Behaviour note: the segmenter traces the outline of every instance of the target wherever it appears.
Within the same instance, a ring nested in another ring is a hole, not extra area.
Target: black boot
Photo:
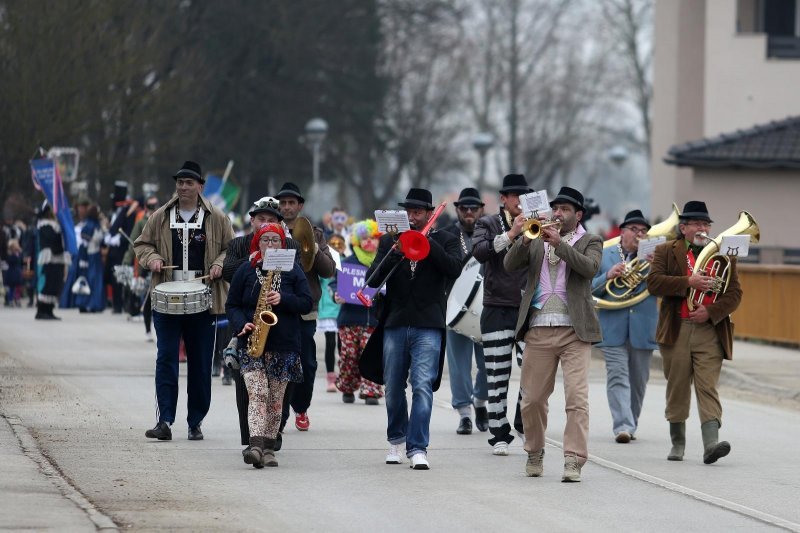
[[[731,447],[727,441],[718,442],[718,435],[720,424],[718,420],[714,419],[701,424],[701,430],[704,447],[703,463],[710,464],[714,463],[719,459],[726,456],[730,453]]]
[[[274,467],[278,467],[278,462],[274,454],[275,439],[264,438],[264,446],[263,453],[262,466]]]
[[[244,462],[247,464],[251,464],[258,469],[263,468],[263,450],[265,437],[256,436],[256,437],[251,436],[249,440],[250,446],[243,454]]]
[[[669,461],[682,461],[685,449],[685,422],[674,423],[670,422],[670,432],[672,447],[667,458]]]

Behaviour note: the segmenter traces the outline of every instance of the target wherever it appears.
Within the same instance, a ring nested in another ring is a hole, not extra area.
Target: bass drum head
[[[483,290],[483,278],[481,274],[481,264],[473,257],[463,266],[462,273],[453,285],[448,300],[446,314],[446,323],[448,327],[460,334],[470,337],[476,342],[480,342],[480,315],[482,310]]]

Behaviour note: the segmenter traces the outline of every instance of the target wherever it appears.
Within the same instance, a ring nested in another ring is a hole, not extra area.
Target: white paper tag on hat
[[[407,212],[403,210],[375,210],[375,219],[378,225],[379,231],[383,233],[398,233],[410,230],[411,229]]]
[[[295,261],[296,249],[266,249],[262,269],[274,271],[276,270],[287,271],[292,271]]]
[[[731,235],[729,236],[723,236],[720,246],[719,254],[734,257],[747,257],[749,253],[750,235]]]
[[[519,196],[522,212],[529,217],[535,213],[540,215],[551,210],[546,189],[534,192],[525,194]]]

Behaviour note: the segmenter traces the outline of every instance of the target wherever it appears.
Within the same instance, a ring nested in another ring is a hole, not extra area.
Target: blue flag
[[[64,193],[61,178],[54,160],[45,158],[30,161],[32,177],[35,187],[43,192],[61,227],[66,250],[73,256],[77,255],[78,249],[73,221],[67,197]]]

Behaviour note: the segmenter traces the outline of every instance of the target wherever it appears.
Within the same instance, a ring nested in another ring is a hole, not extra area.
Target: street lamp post
[[[313,185],[317,184],[319,180],[319,163],[321,146],[328,132],[328,124],[324,119],[317,117],[308,121],[305,126],[305,141],[312,151],[313,163]]]
[[[482,185],[485,179],[486,161],[486,152],[492,147],[494,142],[494,138],[492,134],[487,132],[478,132],[473,138],[473,147],[478,152],[480,160],[479,175],[479,179],[478,183]]]

